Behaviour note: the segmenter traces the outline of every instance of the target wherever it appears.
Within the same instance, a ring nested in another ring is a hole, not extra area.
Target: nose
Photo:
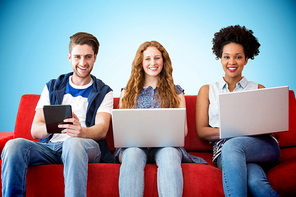
[[[153,58],[151,58],[150,63],[150,65],[153,65],[151,66],[155,65],[155,59]]]
[[[229,64],[231,65],[235,65],[236,63],[236,62],[235,58],[231,57],[229,60]]]
[[[79,62],[81,66],[83,66],[87,63],[86,62],[84,57],[81,57],[80,62]]]

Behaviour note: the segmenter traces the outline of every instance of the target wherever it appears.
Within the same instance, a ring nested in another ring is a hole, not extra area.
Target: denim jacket
[[[88,105],[86,115],[86,126],[89,127],[94,125],[95,123],[95,119],[97,110],[101,104],[106,94],[112,90],[108,85],[104,84],[101,80],[96,78],[95,76],[91,75],[92,78],[94,82],[92,88],[92,89],[88,97]],[[49,96],[50,104],[53,105],[58,105],[62,103],[67,82],[68,78],[72,75],[73,75],[73,72],[59,76],[57,79],[52,79],[46,84],[49,91]],[[106,140],[107,139],[103,139],[96,142],[100,145],[101,155],[101,159],[103,162],[112,163],[114,162],[113,156],[109,150]],[[40,140],[40,142],[47,142],[52,138],[52,134],[48,137]]]

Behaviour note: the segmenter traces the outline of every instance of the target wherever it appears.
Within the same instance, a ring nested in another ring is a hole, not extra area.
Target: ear
[[[71,55],[72,54],[68,53],[68,58],[71,63]]]
[[[248,63],[248,57],[246,57],[245,62],[244,66],[245,65]]]
[[[94,63],[96,61],[97,55],[96,53],[94,56]]]

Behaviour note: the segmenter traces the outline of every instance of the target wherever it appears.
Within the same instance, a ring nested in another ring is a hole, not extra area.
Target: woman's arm
[[[178,95],[180,99],[180,104],[179,108],[186,108],[186,104],[185,97],[183,93],[182,93]],[[185,118],[186,122],[185,120],[185,135],[186,137],[188,133],[187,122],[187,118]]]
[[[201,87],[197,96],[196,105],[196,128],[198,136],[200,139],[208,141],[212,141],[217,140],[217,139],[219,135],[219,129],[217,128],[213,128],[209,126],[209,117],[208,113],[209,105],[209,85],[205,85]]]
[[[266,87],[260,84],[258,84],[258,89],[261,89]]]
[[[125,94],[125,89],[124,89],[121,91],[119,103],[119,108],[120,108],[122,103],[122,99]]]

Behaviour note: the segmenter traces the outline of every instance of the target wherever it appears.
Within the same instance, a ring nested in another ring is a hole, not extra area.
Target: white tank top
[[[230,92],[228,88],[228,84],[224,81],[224,78],[221,78],[220,81],[214,83],[209,85],[209,102],[210,102],[208,111],[209,117],[209,125],[214,128],[219,128],[219,94],[224,93]],[[255,83],[251,81],[247,81],[247,80],[244,76],[236,85],[236,87],[233,92],[243,91],[248,90],[258,89],[258,83]],[[220,139],[222,140],[215,141],[213,144],[213,156],[212,161],[215,163],[218,157],[221,153],[221,151],[223,144],[228,140],[226,139]]]
[[[209,113],[209,124],[211,127],[218,128],[219,126],[219,94],[224,93],[230,92],[228,88],[228,84],[224,81],[224,78],[221,78],[220,81],[213,83],[209,85],[209,103],[210,101],[208,115]],[[244,76],[236,85],[236,87],[233,92],[243,91],[248,90],[258,89],[258,83],[255,83],[251,81],[247,81],[247,80]]]

